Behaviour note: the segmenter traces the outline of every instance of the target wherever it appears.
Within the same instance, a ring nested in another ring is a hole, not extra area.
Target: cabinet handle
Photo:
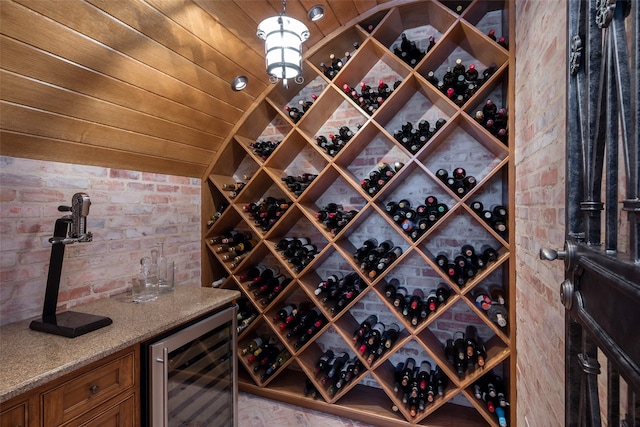
[[[99,391],[100,387],[96,385],[92,386],[91,385],[90,389],[89,389],[92,394],[96,394]]]

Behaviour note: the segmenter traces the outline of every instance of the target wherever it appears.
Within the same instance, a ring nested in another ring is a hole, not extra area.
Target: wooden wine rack
[[[379,5],[328,37],[305,53],[303,83],[275,84],[260,97],[236,127],[209,168],[208,179],[203,182],[203,217],[205,221],[224,204],[230,205],[212,226],[205,226],[201,286],[210,286],[213,281],[227,276],[221,287],[240,289],[261,314],[239,337],[239,349],[261,332],[275,337],[293,354],[283,368],[263,382],[240,355],[240,390],[374,424],[388,426],[425,425],[498,425],[497,420],[473,394],[472,383],[491,369],[499,369],[506,382],[508,425],[515,425],[515,303],[513,134],[504,145],[472,118],[488,98],[509,109],[509,126],[512,130],[514,99],[514,48],[505,49],[485,35],[490,28],[507,38],[515,33],[513,4],[507,0],[441,1],[400,0]],[[401,335],[391,351],[372,364],[361,376],[331,397],[319,383],[312,369],[325,348],[338,345],[355,355],[351,340],[355,328],[373,309],[401,325]],[[370,235],[391,239],[403,248],[403,255],[381,276],[367,282],[367,288],[345,309],[333,317],[313,293],[319,281],[336,271],[360,271],[351,254]],[[393,389],[394,365],[408,354],[437,363],[450,380],[444,395],[412,418]],[[391,277],[400,277],[410,291],[417,286],[427,290],[442,281],[452,290],[452,297],[424,322],[413,328],[384,297],[384,288]],[[414,243],[384,212],[385,202],[407,197],[417,202],[432,193],[449,205],[449,212]],[[498,249],[499,259],[461,288],[447,280],[434,263],[436,253],[446,247],[453,254],[463,244],[489,244]],[[487,346],[487,366],[460,380],[444,356],[445,332],[453,333],[464,321],[477,324]],[[311,300],[330,321],[309,343],[296,350],[278,329],[271,318],[286,302]],[[474,62],[480,71],[494,63],[497,71],[462,107],[458,107],[424,78],[431,69],[440,77],[460,57],[466,65]],[[294,281],[267,307],[262,307],[237,276],[257,264],[278,265]],[[208,239],[234,228],[251,230],[261,242],[234,270],[214,250]],[[363,80],[374,88],[381,77],[391,86],[395,80],[403,81],[372,116],[361,109],[340,90],[345,82],[353,87]],[[425,118],[433,123],[442,116],[448,122],[414,155],[395,142],[392,134],[403,122]],[[243,211],[243,205],[267,195],[287,198],[294,203],[269,231],[264,234]],[[509,326],[500,329],[470,299],[474,287],[497,282],[505,291]],[[273,247],[281,237],[309,236],[320,250],[312,264],[296,274]],[[359,214],[340,232],[332,236],[313,216],[328,201],[359,209]],[[379,161],[402,161],[405,165],[373,199],[358,184]],[[478,179],[478,185],[460,199],[434,176],[438,168],[452,169],[461,166]],[[508,234],[500,236],[469,207],[474,200],[508,206]],[[392,53],[403,31],[425,50],[427,35],[434,35],[437,43],[413,69]],[[314,137],[335,132],[341,124],[360,129],[336,157],[330,157],[316,145]],[[318,173],[318,177],[298,198],[290,192],[280,178],[305,172]],[[349,50],[353,55],[332,82],[323,75],[318,64]],[[308,98],[315,92],[319,98],[297,124],[292,122],[283,107]],[[260,139],[283,140],[267,160],[259,159],[249,145]],[[234,199],[221,189],[222,185],[239,181],[248,183]],[[321,395],[315,400],[302,394],[307,377],[317,385]],[[455,10],[459,3],[466,7],[459,15]]]

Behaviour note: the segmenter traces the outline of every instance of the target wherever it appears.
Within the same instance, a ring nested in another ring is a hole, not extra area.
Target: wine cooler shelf
[[[470,1],[396,0],[368,11],[305,54],[303,84],[275,85],[267,90],[236,127],[209,168],[203,189],[204,246],[203,251],[203,286],[239,289],[238,340],[241,390],[378,425],[437,425],[464,420],[467,425],[515,426],[515,304],[513,244],[514,173],[512,136],[509,132],[514,98],[512,49],[513,11],[509,1],[474,0]]]

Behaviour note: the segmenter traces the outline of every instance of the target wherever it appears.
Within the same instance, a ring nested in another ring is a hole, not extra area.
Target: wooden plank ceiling
[[[264,44],[255,34],[259,22],[282,11],[282,0],[0,0],[0,155],[131,169],[201,178],[236,123],[270,85],[264,69]],[[288,0],[285,13],[308,24],[311,34],[303,49],[308,49],[335,30],[389,0]],[[315,25],[306,19],[307,10],[317,4],[324,4],[326,17]],[[241,73],[249,77],[249,85],[244,92],[232,92],[230,82]]]

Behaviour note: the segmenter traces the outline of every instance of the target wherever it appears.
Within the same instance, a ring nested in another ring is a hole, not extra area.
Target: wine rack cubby
[[[239,333],[239,349],[259,336],[271,340],[287,357],[270,376],[258,375],[245,355],[240,355],[240,390],[378,425],[393,426],[454,424],[459,419],[467,425],[515,425],[515,386],[514,195],[513,136],[509,132],[514,106],[513,48],[508,36],[513,33],[514,9],[508,0],[434,1],[396,0],[366,12],[305,52],[303,84],[276,84],[266,90],[236,126],[210,167],[203,188],[203,284],[239,289],[258,316]],[[410,357],[438,368],[443,387],[421,408],[411,407],[394,387],[396,367]],[[273,318],[287,304],[309,304],[327,320],[306,343],[296,344]],[[373,312],[384,325],[397,324],[400,332],[390,348],[370,363],[353,342],[354,331]],[[487,352],[484,366],[470,364],[462,377],[449,361],[445,349],[446,342],[468,325],[475,326]],[[426,295],[437,287],[446,289],[449,297],[419,321],[410,321],[385,293],[389,283],[399,284],[411,294],[418,288]],[[405,199],[417,208],[431,195],[447,207],[425,230],[412,235],[386,211],[389,203]],[[317,360],[329,349],[362,363],[362,372],[338,388],[327,387],[315,373]],[[403,252],[379,274],[370,275],[354,260],[353,253],[370,236],[380,241],[390,239]],[[208,241],[232,228],[251,231],[258,244],[240,263],[231,264],[222,259]],[[430,80],[432,74],[441,79],[459,58],[466,67],[473,63],[483,81],[462,99],[455,99]],[[278,267],[290,280],[281,291],[266,301],[240,279],[243,273],[256,266]],[[473,246],[477,258],[487,246],[495,250],[485,264],[460,281],[438,266],[437,255],[444,254],[452,261],[466,243]],[[331,275],[345,276],[355,272],[360,276],[358,291],[338,309],[315,293],[320,283]],[[267,230],[256,225],[243,206],[267,196],[288,200],[289,206]],[[318,250],[305,268],[294,268],[275,246],[284,237],[308,237]],[[345,84],[359,92],[361,82],[376,90],[380,79],[391,88],[387,97],[372,110],[343,90]],[[489,100],[508,112],[505,138],[488,128],[476,116]],[[315,217],[330,202],[351,213],[349,221],[333,232]],[[509,404],[496,413],[493,403],[478,398],[478,386],[501,377],[501,391]],[[419,146],[407,147],[396,136],[408,121],[415,127],[425,119],[431,130]],[[399,166],[378,190],[369,192],[360,183],[382,162]],[[475,178],[475,184],[460,192],[438,177],[442,168],[450,174],[459,167]],[[335,135],[345,125],[354,133],[338,152],[329,153],[318,144],[317,137]],[[404,35],[425,53],[411,65],[395,52]],[[283,178],[307,173],[318,175],[295,194]],[[347,51],[350,57],[330,79],[323,72],[322,63],[330,64],[330,54],[343,57]],[[253,148],[256,141],[271,141],[275,147],[268,157],[256,154]],[[313,100],[301,117],[290,116],[286,107],[300,107],[299,102]],[[494,222],[490,212],[497,205],[506,207],[507,216]],[[490,30],[506,39],[506,48],[488,36]],[[499,306],[490,311],[482,302],[482,294]],[[243,182],[241,190],[230,193],[224,185]]]

